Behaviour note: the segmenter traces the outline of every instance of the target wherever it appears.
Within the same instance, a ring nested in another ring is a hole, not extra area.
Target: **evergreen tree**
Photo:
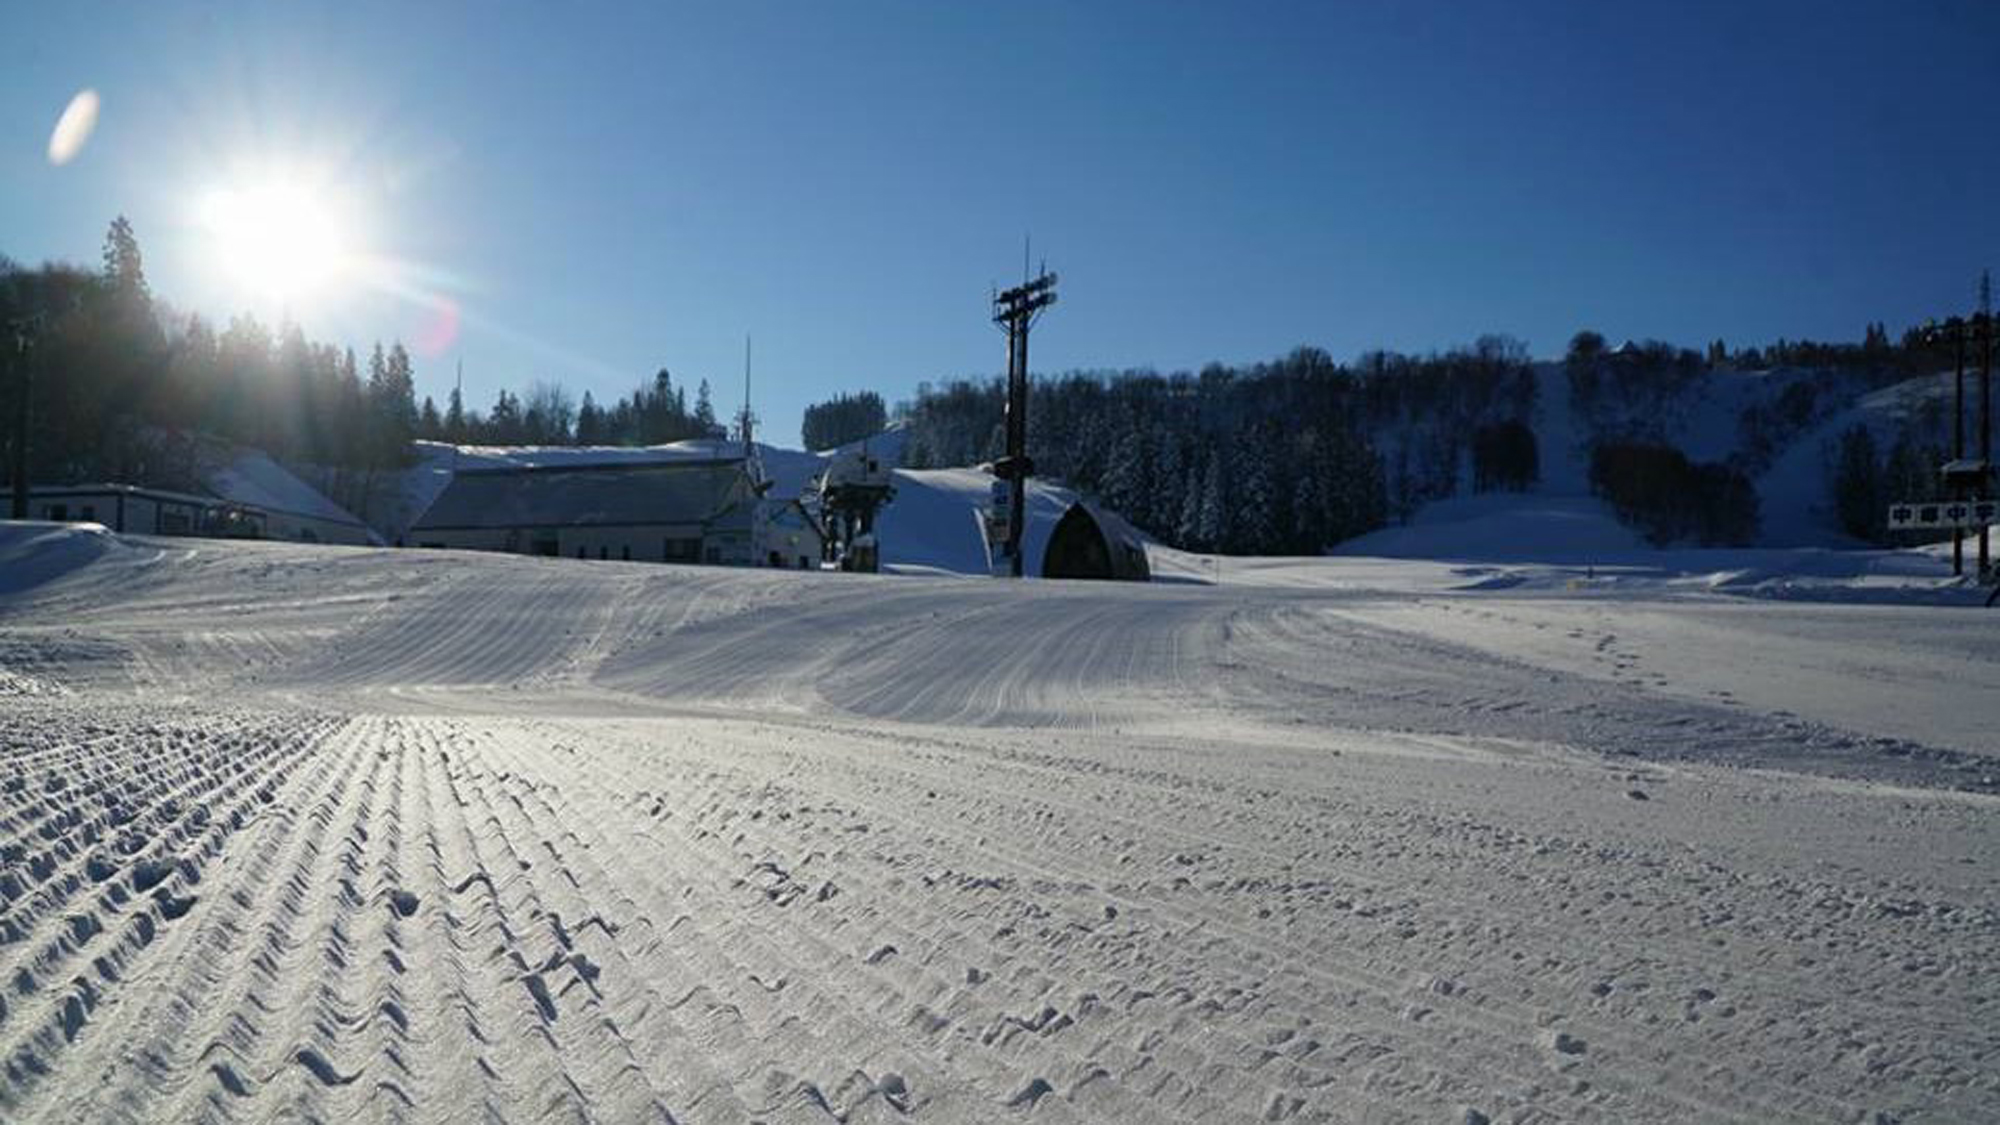
[[[1857,424],[1842,434],[1839,442],[1832,484],[1834,507],[1843,530],[1856,538],[1871,542],[1880,542],[1886,529],[1886,505],[1892,499],[1883,494],[1883,469],[1878,460],[1875,443],[1868,427]]]
[[[1185,549],[1199,551],[1208,549],[1209,545],[1202,540],[1203,518],[1201,474],[1190,467],[1180,483],[1179,493],[1181,500],[1173,532],[1173,539]]]
[[[1275,553],[1279,548],[1277,500],[1267,444],[1259,434],[1251,431],[1239,435],[1234,444],[1234,453],[1236,486],[1233,490],[1233,501],[1228,510],[1227,537],[1229,548],[1237,553],[1256,554]]]
[[[1195,537],[1205,550],[1222,551],[1228,544],[1231,527],[1221,454],[1210,451],[1202,479],[1195,532]]]
[[[1113,446],[1098,489],[1103,502],[1116,511],[1136,520],[1144,504],[1146,481],[1149,468],[1146,461],[1142,431],[1135,428],[1125,428]]]
[[[143,257],[129,220],[121,213],[112,222],[107,233],[103,250],[103,275],[118,293],[150,302],[150,291],[144,274]]]
[[[693,418],[695,436],[710,438],[723,436],[723,432],[717,421],[712,405],[709,381],[705,378],[700,381]]]
[[[869,390],[855,394],[841,393],[828,402],[813,404],[806,408],[802,422],[802,440],[807,450],[831,449],[857,441],[879,432],[887,426],[887,412],[881,396]]]
[[[1319,554],[1333,538],[1328,531],[1326,499],[1315,462],[1318,458],[1312,458],[1295,482],[1293,495],[1294,531],[1301,553]]]
[[[661,444],[678,440],[686,435],[679,423],[685,419],[668,368],[661,367],[655,374],[650,393],[643,389],[634,394],[635,411],[639,417],[638,443],[646,445]]]
[[[517,399],[503,388],[499,393],[488,419],[486,440],[500,445],[517,444],[523,440],[522,410]]]

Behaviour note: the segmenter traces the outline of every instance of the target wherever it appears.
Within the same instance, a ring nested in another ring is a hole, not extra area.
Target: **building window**
[[[585,549],[582,545],[578,545],[576,549],[576,553],[575,557],[578,559],[584,559],[586,555]]]
[[[663,557],[666,562],[696,562],[700,556],[700,540],[696,538],[668,538],[664,540]]]
[[[600,544],[598,551],[598,556],[599,560],[608,560],[608,545]]]
[[[706,549],[705,562],[711,565],[716,565],[720,563],[721,559],[721,554],[719,546],[711,546]]]
[[[68,517],[68,509],[66,504],[49,504],[44,506],[44,517],[49,520],[56,521],[66,521]]]
[[[629,544],[621,546],[621,561],[630,561],[631,557],[631,549]]]
[[[94,506],[90,504],[85,504],[80,506],[80,520],[89,521],[95,520],[96,516]]]

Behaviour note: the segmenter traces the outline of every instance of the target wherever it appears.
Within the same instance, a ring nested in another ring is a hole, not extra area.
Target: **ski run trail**
[[[14,524],[0,605],[0,1120],[70,1122],[923,1122],[1892,1122],[2000,1120],[2000,763],[1988,757],[2000,711],[1999,617],[1973,607],[1794,604],[1704,595],[1453,589],[1441,567],[1316,559],[1269,587],[1063,583],[757,572],[446,553],[133,539]]]

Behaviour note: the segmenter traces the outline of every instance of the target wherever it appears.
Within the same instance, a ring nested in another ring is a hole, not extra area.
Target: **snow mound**
[[[35,521],[0,521],[0,594],[9,594],[31,589],[74,573],[110,555],[132,553],[132,548],[102,525],[94,523],[54,523]]]

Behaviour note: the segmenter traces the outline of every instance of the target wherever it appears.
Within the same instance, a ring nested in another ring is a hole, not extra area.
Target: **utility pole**
[[[742,411],[739,417],[739,427],[744,449],[746,468],[753,455],[753,431],[754,421],[751,410],[751,380],[752,344],[750,334],[746,333],[745,344],[744,386]]]
[[[11,463],[12,489],[11,519],[24,520],[28,518],[28,438],[33,381],[32,377],[31,354],[36,341],[35,334],[39,327],[39,315],[16,318],[13,322],[17,374]]]
[[[1946,324],[1952,331],[1955,349],[1955,399],[1954,422],[1954,462],[1962,462],[1965,457],[1965,388],[1964,384],[1966,351],[1965,324],[1954,316]],[[1954,575],[1962,575],[1964,529],[1954,526],[1952,535]]]
[[[1034,469],[1026,451],[1027,428],[1026,423],[1029,331],[1042,310],[1056,302],[1055,285],[1058,277],[1045,269],[1040,275],[994,297],[994,321],[1007,331],[1009,364],[1005,421],[1006,454],[994,467],[995,476],[1011,483],[1010,517],[1006,540],[1011,577],[1023,577],[1022,545],[1025,520],[1026,481]]]
[[[1991,461],[1992,366],[1994,318],[1990,311],[1990,283],[1982,277],[1980,296],[1981,310],[1968,319],[1953,316],[1941,324],[1926,325],[1920,337],[1927,344],[1950,341],[1954,357],[1954,402],[1952,460],[1940,469],[1940,482],[1947,501],[1964,501],[1990,498],[1994,482]],[[1970,347],[1980,366],[1980,412],[1977,435],[1969,435],[1965,379]],[[1990,577],[1992,568],[1990,527],[1982,522],[1979,531],[1978,575],[1983,579]],[[1954,575],[1963,575],[1966,528],[1962,522],[1952,524],[1952,562]],[[1977,436],[1978,456],[1968,456],[1968,438]]]
[[[1992,308],[1991,269],[1982,271],[1979,289],[1979,308],[1974,320],[1981,343],[1980,421],[1979,436],[1980,459],[1986,476],[1982,491],[1990,492],[1992,477],[1991,426],[1991,389],[1995,324]],[[1979,533],[1978,574],[1983,581],[1991,575],[1990,540],[1990,525],[1982,524]]]

